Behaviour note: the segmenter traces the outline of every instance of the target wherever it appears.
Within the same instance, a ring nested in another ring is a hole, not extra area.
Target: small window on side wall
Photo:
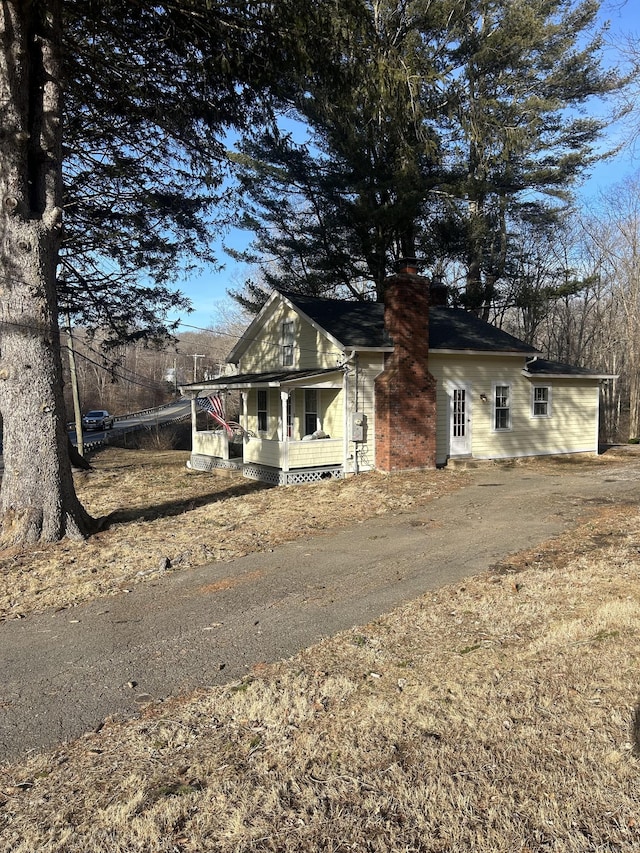
[[[304,430],[305,434],[310,435],[320,428],[318,413],[318,392],[314,389],[306,389],[304,398],[305,412]]]
[[[257,428],[258,432],[267,432],[268,416],[268,405],[267,390],[257,390]]]
[[[293,366],[294,362],[294,321],[282,321],[282,366]]]
[[[550,386],[534,386],[532,390],[532,416],[541,418],[550,417],[551,413],[551,390]]]
[[[511,412],[510,389],[510,385],[496,385],[494,395],[494,429],[498,431],[507,430],[511,429]]]

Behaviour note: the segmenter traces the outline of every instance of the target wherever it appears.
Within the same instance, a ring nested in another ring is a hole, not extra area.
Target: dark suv
[[[113,428],[114,418],[105,410],[94,410],[87,413],[82,419],[82,425],[87,430],[107,430]]]

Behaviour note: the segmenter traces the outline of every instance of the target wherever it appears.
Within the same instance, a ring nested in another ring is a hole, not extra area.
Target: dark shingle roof
[[[540,358],[534,360],[526,363],[526,372],[535,376],[577,376],[591,377],[602,376],[601,372],[564,363]]]
[[[296,306],[307,316],[346,347],[371,348],[389,347],[393,344],[384,328],[384,306],[380,302],[335,300],[309,297],[282,291],[283,296]],[[536,349],[465,310],[454,308],[432,307],[430,311],[429,334],[429,349],[466,350],[497,352],[515,352],[534,355]]]

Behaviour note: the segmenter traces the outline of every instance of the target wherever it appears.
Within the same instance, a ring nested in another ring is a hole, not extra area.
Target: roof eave
[[[533,372],[523,369],[522,374],[528,378],[566,379],[605,380],[616,379],[620,376],[616,374],[599,374],[569,373],[559,373],[539,371]]]
[[[524,358],[528,358],[538,355],[536,350],[528,351],[498,350],[494,349],[490,350],[478,349],[462,349],[430,347],[428,352],[449,355],[495,356],[503,356]]]

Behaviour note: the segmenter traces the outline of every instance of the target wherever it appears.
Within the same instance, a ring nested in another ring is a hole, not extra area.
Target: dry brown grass
[[[276,851],[467,851],[475,853],[633,851],[640,847],[638,631],[640,627],[640,514],[610,507],[542,549],[520,555],[476,578],[432,592],[367,626],[330,638],[289,661],[258,669],[242,682],[150,708],[138,722],[114,723],[63,748],[4,769],[0,790],[0,851],[15,853],[170,853]]]
[[[417,506],[464,483],[464,473],[433,471],[388,477],[380,474],[278,490],[252,481],[198,474],[185,468],[189,453],[180,451],[148,452],[108,448],[94,458],[94,471],[76,474],[76,488],[82,501],[92,515],[111,516],[109,527],[85,542],[67,542],[26,551],[3,552],[0,556],[0,619],[15,618],[51,607],[67,607],[99,596],[117,594],[164,571],[167,565],[175,571],[217,560],[230,559],[270,547],[316,531],[339,526],[392,510]]]

